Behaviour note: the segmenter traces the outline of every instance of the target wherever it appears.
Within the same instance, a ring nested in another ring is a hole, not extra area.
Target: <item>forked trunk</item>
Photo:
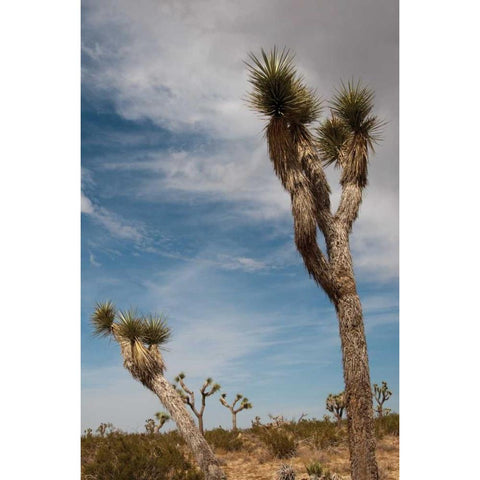
[[[345,388],[348,433],[352,480],[378,480],[378,471],[375,454],[376,446],[368,358],[361,305],[359,298],[355,292],[340,297],[336,305],[341,339]]]
[[[211,448],[195,424],[185,407],[183,402],[180,397],[163,375],[158,374],[151,380],[151,389],[159,398],[162,403],[169,412],[175,422],[180,433],[193,453],[198,464],[205,476],[205,480],[225,480],[226,476],[221,469],[217,460]]]

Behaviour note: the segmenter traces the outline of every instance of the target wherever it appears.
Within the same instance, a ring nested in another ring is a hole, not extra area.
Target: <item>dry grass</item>
[[[250,435],[244,434],[244,444],[249,447],[237,452],[227,452],[219,450],[216,453],[229,480],[273,480],[281,464],[286,463],[291,464],[295,470],[297,480],[309,480],[304,466],[312,461],[318,461],[333,473],[340,475],[345,480],[350,480],[349,469],[350,471],[348,447],[344,444],[324,449],[316,449],[306,444],[300,444],[296,456],[289,459],[278,459],[273,457],[263,445]],[[399,437],[388,435],[377,441],[377,460],[379,467],[380,479],[385,480],[397,480],[399,476]]]

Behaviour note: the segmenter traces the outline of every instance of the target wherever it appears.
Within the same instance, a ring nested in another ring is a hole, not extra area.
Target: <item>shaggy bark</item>
[[[367,180],[358,182],[350,171],[344,171],[342,178],[342,195],[338,210],[333,217],[330,211],[329,187],[319,158],[312,146],[308,134],[304,134],[297,126],[291,126],[282,118],[275,117],[270,120],[266,130],[269,152],[276,173],[285,189],[290,193],[296,246],[303,259],[306,269],[318,285],[322,287],[336,308],[341,338],[352,480],[378,480],[378,469],[375,456],[376,445],[374,431],[372,398],[366,340],[364,330],[361,303],[357,294],[349,243],[349,235],[354,221],[357,217],[362,198],[362,190]],[[325,237],[328,259],[324,256],[317,243],[317,225]]]
[[[205,480],[227,480],[211,448],[196,426],[193,420],[186,409],[183,400],[163,375],[164,365],[160,353],[156,347],[149,348],[140,368],[139,361],[133,357],[134,350],[131,344],[118,337],[114,329],[113,333],[120,346],[125,368],[140,382],[156,394],[175,422],[180,433],[189,447],[195,458],[197,463],[205,476]]]
[[[152,391],[157,395],[174,420],[180,433],[193,453],[200,468],[203,472],[206,480],[225,480],[226,476],[221,469],[217,460],[211,448],[197,427],[188,413],[181,398],[166,379],[161,375],[157,375],[152,381],[151,386]]]
[[[352,225],[358,214],[362,198],[362,190],[357,184],[345,183],[342,189],[342,197],[334,219],[335,241],[333,245],[331,259],[332,274],[335,280],[339,298],[334,302],[337,313],[341,341],[347,415],[347,421],[352,480],[378,480],[378,470],[375,454],[376,446],[371,388],[367,347],[363,319],[362,307],[356,288],[349,243],[349,235]]]

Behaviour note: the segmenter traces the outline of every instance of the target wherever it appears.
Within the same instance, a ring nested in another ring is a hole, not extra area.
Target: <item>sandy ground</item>
[[[296,480],[309,480],[304,465],[314,461],[319,461],[333,473],[337,474],[344,480],[350,480],[349,469],[349,458],[347,446],[331,447],[324,450],[315,450],[307,446],[300,445],[296,457],[280,460],[272,457],[269,453],[260,447],[249,452],[245,451],[228,453],[217,451],[217,455],[220,460],[229,480],[275,480],[277,472],[281,464],[291,464],[296,472]],[[377,459],[381,480],[399,480],[399,437],[386,436],[377,442]]]

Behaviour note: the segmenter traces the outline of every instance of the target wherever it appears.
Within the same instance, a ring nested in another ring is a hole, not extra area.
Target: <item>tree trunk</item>
[[[336,305],[338,317],[342,349],[347,415],[347,419],[352,480],[378,480],[378,470],[375,455],[376,446],[373,413],[372,396],[370,382],[367,348],[360,300],[356,292],[352,292],[340,296]]]
[[[175,422],[180,433],[193,453],[197,462],[205,476],[205,480],[225,480],[226,476],[221,469],[217,460],[211,448],[199,431],[185,407],[183,402],[177,393],[163,375],[158,374],[151,380],[151,388],[168,411]]]
[[[337,427],[340,428],[341,424],[341,417],[338,413],[336,416],[337,423]]]
[[[203,416],[204,415],[199,415],[198,417],[197,415],[198,421],[198,426],[200,433],[204,436]]]
[[[235,431],[237,430],[236,415],[237,414],[232,412],[232,430]]]

